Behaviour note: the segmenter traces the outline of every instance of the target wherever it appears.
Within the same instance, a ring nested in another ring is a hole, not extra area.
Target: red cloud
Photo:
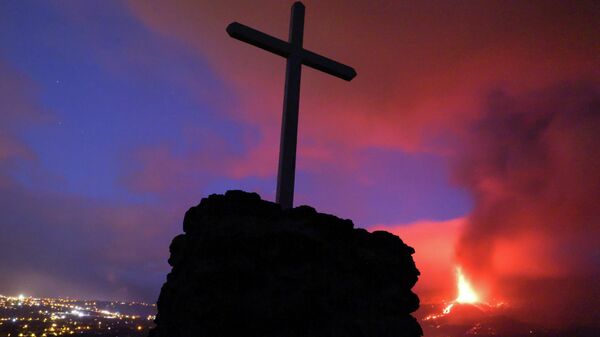
[[[384,5],[371,2],[319,2],[306,1],[307,11],[305,42],[306,47],[355,67],[359,76],[350,84],[306,68],[304,72],[301,108],[301,142],[316,142],[325,146],[341,143],[356,147],[373,146],[421,149],[435,145],[435,137],[460,128],[465,121],[478,114],[476,108],[483,91],[500,84],[516,92],[536,88],[567,78],[598,75],[595,38],[600,32],[595,20],[593,2],[549,3],[545,1],[533,1],[511,4],[486,2],[479,4],[389,2]],[[205,58],[242,99],[244,108],[239,111],[231,112],[234,118],[260,127],[267,142],[278,143],[279,124],[283,89],[284,61],[279,57],[229,38],[224,31],[230,21],[239,21],[281,38],[286,38],[289,15],[288,3],[273,0],[257,2],[231,1],[207,2],[190,1],[176,2],[131,2],[131,9],[150,29],[179,40]]]

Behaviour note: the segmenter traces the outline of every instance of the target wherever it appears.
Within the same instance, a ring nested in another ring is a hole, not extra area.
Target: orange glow
[[[454,303],[452,303],[448,305],[443,309],[443,315],[446,315],[450,313],[452,308],[454,305]]]
[[[457,303],[467,303],[471,304],[480,302],[479,295],[475,291],[472,286],[467,280],[462,272],[461,268],[457,266],[456,271],[457,277],[457,281],[458,295],[455,301]]]
[[[451,313],[452,310],[456,303],[465,304],[485,304],[481,301],[480,297],[466,278],[462,271],[460,267],[456,267],[457,285],[458,294],[456,298],[453,302],[446,304],[441,314],[433,314],[429,315],[424,318],[425,321],[430,320],[434,320],[445,316]],[[498,303],[497,307],[503,306],[503,303]]]
[[[399,236],[405,242],[416,249],[414,259],[422,276],[414,288],[423,303],[436,303],[448,301],[450,295],[454,300],[456,289],[456,275],[455,246],[466,219],[461,217],[444,221],[422,221],[406,224],[377,225],[369,227],[369,230],[385,230]]]

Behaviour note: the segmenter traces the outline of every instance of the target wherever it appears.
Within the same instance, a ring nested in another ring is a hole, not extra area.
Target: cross
[[[296,154],[301,70],[302,64],[348,81],[352,80],[356,75],[355,69],[310,51],[303,48],[303,35],[305,7],[301,2],[295,2],[292,6],[288,42],[279,39],[239,23],[235,22],[228,25],[226,31],[232,37],[283,57],[287,58],[282,122],[276,196],[276,202],[280,204],[283,209],[290,209],[293,205]]]

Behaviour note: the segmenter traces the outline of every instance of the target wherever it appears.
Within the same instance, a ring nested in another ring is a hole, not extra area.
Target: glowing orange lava
[[[456,267],[457,282],[457,286],[458,294],[454,301],[446,305],[441,314],[431,314],[424,318],[424,320],[429,320],[436,319],[440,318],[449,314],[456,303],[463,303],[472,304],[481,303],[480,297],[475,291],[462,272],[461,267]]]
[[[458,303],[467,303],[471,304],[480,302],[480,298],[471,285],[467,280],[462,272],[461,267],[456,267],[457,279],[458,295],[454,302]]]

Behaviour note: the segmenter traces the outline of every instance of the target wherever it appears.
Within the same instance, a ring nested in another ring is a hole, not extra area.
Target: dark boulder
[[[415,251],[392,234],[380,231],[370,233],[363,229],[354,228],[352,221],[316,212],[312,207],[302,206],[283,211],[277,204],[262,200],[258,194],[239,191],[229,191],[224,195],[213,195],[203,199],[199,205],[187,211],[184,221],[184,234],[175,237],[170,247],[170,264],[173,268],[161,290],[155,327],[150,333],[150,337],[254,337],[331,336],[339,337],[366,336],[381,337],[419,336],[423,333],[418,323],[411,315],[419,306],[419,299],[411,290],[417,281],[419,273],[411,256]]]

